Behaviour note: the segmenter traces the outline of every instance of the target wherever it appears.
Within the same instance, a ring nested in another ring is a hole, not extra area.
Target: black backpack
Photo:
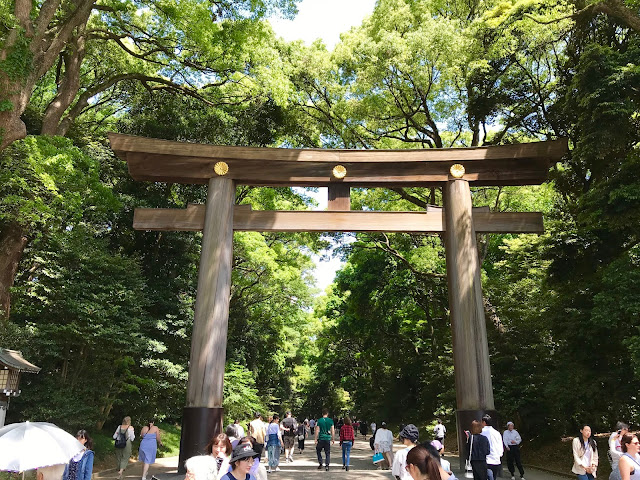
[[[115,440],[114,444],[115,448],[120,449],[122,449],[126,447],[127,441],[127,431],[124,432],[126,433],[122,433],[122,428],[119,428],[117,437]]]

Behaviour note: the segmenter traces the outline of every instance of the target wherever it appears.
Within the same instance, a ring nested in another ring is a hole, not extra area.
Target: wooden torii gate
[[[231,283],[233,231],[335,231],[444,233],[457,401],[458,438],[464,438],[463,429],[469,428],[471,420],[495,410],[489,359],[476,233],[543,233],[542,213],[495,213],[473,208],[470,186],[534,185],[546,181],[550,163],[558,161],[567,151],[567,140],[561,140],[514,145],[467,148],[404,150],[346,150],[231,147],[175,142],[116,134],[109,134],[111,146],[117,155],[128,163],[129,172],[135,180],[209,185],[206,205],[191,205],[184,209],[135,209],[134,228],[141,230],[203,231],[189,370],[187,397],[183,415],[179,471],[184,471],[184,460],[202,452],[211,437],[222,430],[223,378],[225,368],[229,301]],[[267,186],[329,186],[328,211],[254,211],[248,206],[234,205],[235,189],[237,184]],[[350,187],[443,187],[445,208],[416,212],[370,212],[350,210]]]

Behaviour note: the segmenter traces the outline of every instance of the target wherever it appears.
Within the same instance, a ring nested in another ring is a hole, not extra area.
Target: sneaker
[[[319,470],[321,470],[323,467],[323,465],[321,464],[316,468]]]
[[[270,467],[269,467],[267,471],[267,473],[272,473],[272,471]]]
[[[521,475],[520,480],[525,480],[524,476],[522,476]]]
[[[289,463],[290,459],[289,461],[289,457],[286,457],[285,459],[285,463]]]
[[[275,470],[276,472],[280,471],[280,468],[278,467],[277,466]]]
[[[511,478],[511,480],[515,480],[515,476],[512,475]]]
[[[325,471],[329,471],[329,465],[326,465],[325,470]]]
[[[345,468],[346,471],[349,471],[349,467],[348,464]]]

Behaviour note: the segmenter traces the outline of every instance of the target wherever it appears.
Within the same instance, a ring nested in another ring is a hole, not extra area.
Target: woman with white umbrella
[[[65,480],[91,480],[94,457],[94,452],[92,451],[93,441],[85,430],[81,430],[76,433],[76,438],[85,448],[71,459],[65,468],[62,479]]]

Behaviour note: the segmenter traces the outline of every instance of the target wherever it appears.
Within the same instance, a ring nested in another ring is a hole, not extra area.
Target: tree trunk
[[[22,227],[16,223],[9,223],[0,230],[0,321],[7,321],[9,317],[11,301],[10,296],[10,289],[14,283],[14,279],[18,265],[27,242],[27,238]]]

